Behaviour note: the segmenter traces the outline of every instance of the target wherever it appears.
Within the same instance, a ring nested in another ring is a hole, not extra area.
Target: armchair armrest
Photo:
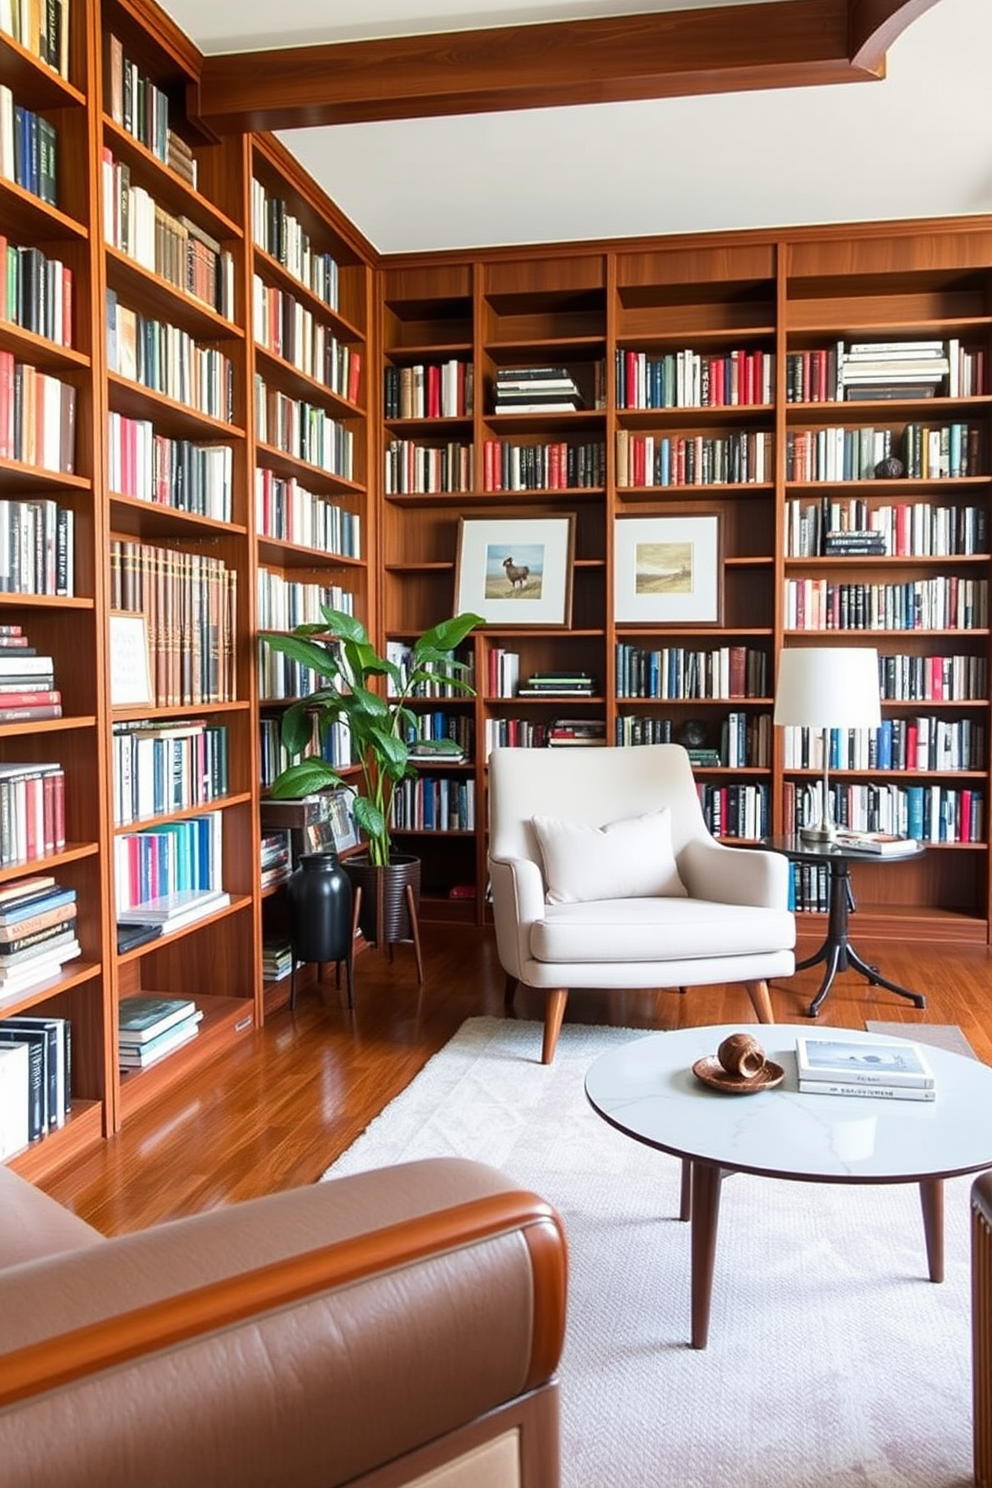
[[[155,1488],[185,1480],[225,1488],[292,1482],[295,1488],[333,1488],[449,1433],[550,1380],[556,1366],[564,1329],[565,1245],[560,1222],[547,1204],[480,1164],[444,1158],[348,1177],[225,1209],[0,1271],[3,1363],[0,1397],[0,1450],[6,1488],[60,1481],[120,1488],[138,1481]]]
[[[681,875],[691,896],[718,902],[766,908],[787,909],[789,863],[784,856],[767,850],[729,847],[710,839],[697,838],[687,843],[679,855],[678,864]]]
[[[533,860],[521,858],[496,858],[491,856],[489,862],[496,939],[500,963],[509,975],[519,978],[524,965],[530,957],[529,938],[531,924],[544,918],[546,908],[544,879],[540,868]]]

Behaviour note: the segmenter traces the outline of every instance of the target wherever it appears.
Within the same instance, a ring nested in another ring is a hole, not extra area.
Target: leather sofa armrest
[[[295,1488],[333,1488],[459,1428],[553,1377],[565,1329],[565,1241],[560,1221],[547,1204],[482,1164],[440,1158],[344,1178],[220,1210],[0,1273],[3,1350],[0,1393],[0,1451],[6,1488],[53,1481],[121,1488],[139,1481],[151,1488],[187,1481],[228,1488],[291,1482]]]

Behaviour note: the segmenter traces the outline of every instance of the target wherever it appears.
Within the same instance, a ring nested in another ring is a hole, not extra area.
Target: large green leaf
[[[344,783],[337,771],[325,761],[311,756],[289,767],[278,776],[271,786],[271,796],[281,799],[303,797],[320,791],[330,786],[338,786]]]
[[[262,640],[273,649],[287,655],[304,666],[313,669],[319,676],[334,677],[341,674],[340,660],[336,649],[294,634],[262,632]]]

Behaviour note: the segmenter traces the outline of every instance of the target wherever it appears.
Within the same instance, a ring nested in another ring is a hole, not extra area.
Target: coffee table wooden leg
[[[692,1187],[692,1163],[685,1157],[681,1162],[680,1199],[679,1220],[686,1223],[691,1219],[692,1209],[691,1197]]]
[[[944,1281],[944,1184],[942,1179],[931,1179],[919,1183],[930,1280],[936,1284]]]
[[[723,1174],[719,1167],[706,1163],[692,1162],[691,1226],[691,1346],[700,1350],[707,1346],[710,1315],[721,1187]]]

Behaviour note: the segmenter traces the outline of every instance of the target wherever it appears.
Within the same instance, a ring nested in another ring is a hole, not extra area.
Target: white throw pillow
[[[670,808],[608,823],[601,827],[542,816],[531,818],[544,862],[548,904],[614,899],[686,896],[687,892],[679,876],[672,847]]]

